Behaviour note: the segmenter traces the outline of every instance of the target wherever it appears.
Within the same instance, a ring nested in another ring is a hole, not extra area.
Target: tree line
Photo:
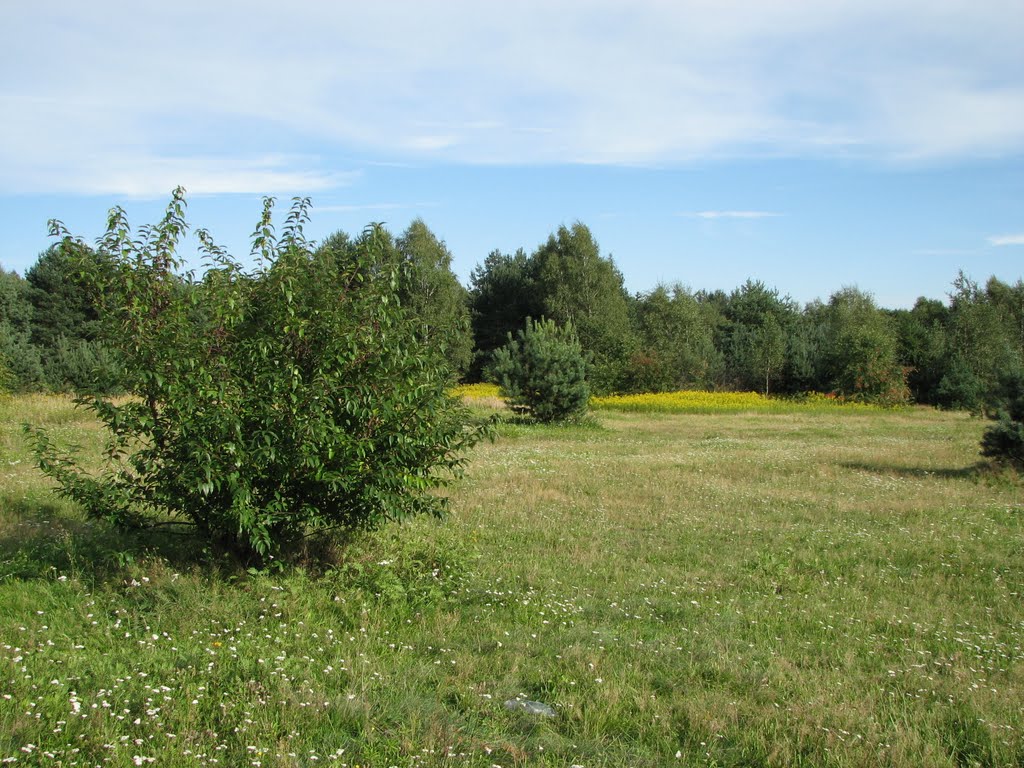
[[[573,327],[587,362],[587,380],[595,393],[668,391],[687,388],[761,391],[768,394],[831,393],[844,398],[889,404],[915,402],[951,408],[981,409],[1005,377],[1024,368],[1024,282],[1008,284],[993,277],[982,285],[959,273],[946,300],[920,297],[911,310],[880,308],[868,292],[845,286],[827,299],[802,306],[776,289],[752,279],[731,291],[692,291],[679,282],[631,295],[613,258],[602,253],[590,230],[581,223],[561,227],[534,251],[492,252],[472,271],[467,287],[453,274],[451,251],[419,218],[397,237],[378,227],[380,271],[394,270],[398,300],[415,321],[419,341],[441,350],[450,365],[452,380],[494,380],[495,353],[533,318]],[[122,363],[100,336],[94,299],[83,289],[68,256],[55,246],[43,252],[24,276],[0,269],[0,372],[5,390],[117,392]],[[360,248],[360,239],[339,231],[316,246],[316,252],[341,254]]]
[[[648,292],[630,296],[613,259],[602,255],[589,229],[580,223],[560,229],[532,254],[492,252],[472,274],[469,295],[475,350],[470,376],[486,378],[489,361],[511,332],[522,327],[525,316],[545,316],[559,323],[572,322],[591,361],[590,382],[597,392],[643,392],[700,389],[753,390],[784,395],[815,391],[866,401],[895,404],[913,401],[953,408],[979,409],[1005,376],[1020,369],[1024,355],[1024,282],[1009,285],[992,277],[983,287],[961,273],[954,279],[947,302],[921,297],[910,310],[889,310],[878,306],[871,295],[855,287],[843,287],[824,301],[801,305],[762,282],[749,280],[732,291],[692,291],[680,284],[660,285]]]

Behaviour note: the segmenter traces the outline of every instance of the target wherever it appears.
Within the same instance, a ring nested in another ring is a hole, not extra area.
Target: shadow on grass
[[[212,554],[197,536],[161,530],[119,531],[104,522],[86,520],[69,512],[67,506],[53,501],[42,501],[1,493],[0,505],[6,512],[7,523],[0,530],[0,581],[46,578],[63,575],[95,583],[124,578],[126,570],[145,561],[159,560],[174,569],[223,571],[227,561]]]
[[[67,504],[49,499],[33,499],[0,492],[0,507],[5,513],[0,529],[0,581],[44,579],[65,576],[96,584],[131,579],[132,575],[160,569],[199,574],[205,577],[229,581],[242,580],[258,571],[242,555],[205,537],[186,526],[120,530],[103,521],[85,519]],[[320,576],[348,560],[349,550],[365,531],[331,531],[310,536],[283,549],[278,559],[258,573],[288,571],[293,567],[311,576]]]
[[[951,480],[978,479],[992,474],[993,470],[989,464],[981,462],[973,465],[961,468],[930,468],[899,466],[894,465],[868,462],[844,462],[839,465],[848,469],[904,478],[925,479],[946,479]]]

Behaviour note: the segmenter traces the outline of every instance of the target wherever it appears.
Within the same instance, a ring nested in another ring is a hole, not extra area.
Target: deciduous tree
[[[421,338],[427,343],[439,345],[457,377],[464,375],[469,368],[473,349],[473,341],[467,293],[452,270],[452,256],[443,241],[439,240],[421,219],[415,219],[397,240],[396,246],[401,258],[400,295],[404,305],[419,322]]]
[[[847,287],[833,294],[826,310],[828,342],[828,366],[834,390],[852,398],[891,405],[909,401],[909,391],[906,384],[906,371],[899,358],[897,335],[889,317],[877,307],[871,295],[854,287]]]
[[[714,347],[713,326],[705,306],[700,303],[695,296],[679,284],[671,286],[660,285],[648,293],[638,296],[634,306],[640,350],[630,363],[631,374],[626,379],[635,378],[633,391],[659,391],[689,388],[701,389],[711,385],[721,365],[721,356]]]
[[[464,451],[478,434],[466,428],[464,409],[447,394],[449,368],[430,345],[421,344],[417,322],[399,301],[399,272],[381,258],[388,239],[379,227],[370,227],[350,250],[313,250],[302,234],[309,202],[298,199],[276,239],[270,198],[252,240],[258,267],[248,272],[200,230],[199,239],[210,266],[201,279],[182,272],[177,247],[186,230],[184,192],[178,189],[162,221],[133,240],[123,211],[115,209],[98,247],[99,263],[83,256],[87,248],[56,225],[63,252],[79,264],[97,298],[104,335],[124,357],[130,399],[114,401],[97,396],[83,401],[105,425],[111,441],[100,473],[87,472],[42,429],[32,432],[39,467],[90,515],[126,527],[173,523],[187,525],[244,557],[261,562],[285,552],[305,536],[337,529],[368,527],[422,513],[441,514],[445,499],[431,492],[462,466]]]

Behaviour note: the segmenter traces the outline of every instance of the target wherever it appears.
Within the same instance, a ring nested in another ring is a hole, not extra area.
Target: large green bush
[[[516,338],[508,334],[508,343],[494,352],[492,374],[512,408],[529,414],[539,421],[548,422],[572,419],[585,414],[589,400],[589,390],[586,379],[586,364],[582,350],[571,323],[559,327],[552,319],[542,319],[537,321],[527,318],[525,328],[517,332]]]
[[[379,258],[385,234],[371,226],[357,247],[343,253],[314,249],[302,236],[308,203],[297,199],[278,240],[271,221],[273,200],[268,198],[252,243],[257,267],[248,273],[201,231],[197,234],[209,268],[200,279],[182,271],[176,248],[186,230],[183,191],[178,189],[162,222],[132,239],[123,211],[115,209],[95,255],[55,223],[62,249],[74,257],[95,294],[105,339],[123,357],[129,398],[116,401],[100,397],[82,400],[105,423],[110,439],[102,470],[89,474],[42,430],[32,432],[40,469],[57,481],[62,494],[82,504],[89,515],[123,526],[182,523],[254,562],[279,555],[308,535],[329,530],[367,527],[421,513],[442,514],[446,499],[431,492],[458,471],[477,432],[466,428],[466,411],[447,394],[448,370],[438,351],[422,344],[397,297],[397,273]]]

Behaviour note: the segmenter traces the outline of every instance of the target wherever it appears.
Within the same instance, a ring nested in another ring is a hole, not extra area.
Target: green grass
[[[573,427],[504,426],[495,443],[478,446],[465,478],[452,491],[453,515],[445,523],[423,520],[355,539],[329,572],[252,576],[190,549],[187,539],[129,539],[82,520],[47,490],[18,438],[19,420],[43,421],[92,451],[100,448],[96,426],[57,399],[34,398],[0,403],[0,756],[23,765],[59,765],[264,766],[571,766],[1018,766],[1024,763],[1024,497],[1016,478],[977,466],[982,421],[928,410],[667,415],[601,412],[595,422]],[[502,706],[517,695],[551,704],[559,717],[543,721]]]

